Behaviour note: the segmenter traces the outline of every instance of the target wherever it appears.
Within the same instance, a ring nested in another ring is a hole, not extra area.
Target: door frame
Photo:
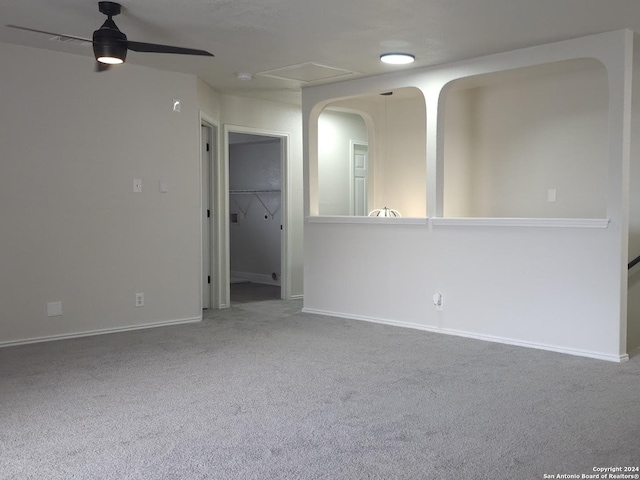
[[[229,133],[240,133],[272,137],[279,139],[281,143],[281,216],[282,221],[281,246],[281,299],[286,300],[291,299],[291,246],[290,211],[291,213],[289,192],[290,178],[289,164],[290,152],[290,133],[230,124],[224,124],[223,129],[224,160],[220,162],[220,176],[222,183],[219,197],[221,208],[219,213],[222,218],[220,222],[222,229],[217,238],[224,243],[224,256],[220,257],[221,274],[220,278],[221,308],[230,306],[230,230],[229,207]]]
[[[209,286],[210,309],[221,309],[219,281],[220,275],[220,244],[218,240],[220,228],[220,217],[216,213],[219,207],[219,201],[217,193],[220,189],[218,168],[219,160],[220,131],[218,122],[203,112],[199,111],[200,128],[199,133],[199,141],[200,161],[199,166],[200,188],[200,270],[199,282],[200,288],[199,295],[201,308],[203,307],[204,275],[204,267],[203,248],[205,228],[209,228],[209,242],[210,248],[209,255],[211,278],[211,282]],[[208,156],[204,157],[202,151],[202,126],[210,129],[211,146]],[[206,192],[203,187],[204,177],[204,162],[209,162],[209,201],[207,206]],[[210,220],[207,225],[203,220],[203,212],[207,207],[210,211]]]

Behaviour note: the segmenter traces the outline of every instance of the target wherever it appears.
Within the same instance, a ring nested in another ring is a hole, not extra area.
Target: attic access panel
[[[327,66],[313,62],[307,62],[305,63],[279,68],[259,73],[257,74],[262,76],[296,81],[306,83],[316,82],[348,76],[355,75],[356,72],[340,68]]]

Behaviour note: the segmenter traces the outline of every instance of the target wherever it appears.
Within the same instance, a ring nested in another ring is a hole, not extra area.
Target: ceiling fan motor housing
[[[119,30],[111,18],[108,18],[101,28],[93,33],[93,43],[94,55],[97,60],[102,57],[111,57],[121,59],[123,63],[126,59],[127,49],[127,36]]]

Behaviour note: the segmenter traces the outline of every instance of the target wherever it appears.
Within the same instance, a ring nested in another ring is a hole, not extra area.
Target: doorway
[[[229,294],[230,304],[245,303],[265,300],[286,298],[283,281],[286,273],[283,255],[285,223],[283,167],[286,160],[286,139],[282,136],[266,134],[262,132],[228,129],[227,136],[228,168],[229,252],[228,260],[229,270]]]
[[[367,202],[368,189],[367,188],[368,166],[368,147],[367,143],[361,142],[356,142],[351,140],[351,175],[352,179],[351,186],[351,203],[350,214],[354,216],[367,216],[369,212]]]

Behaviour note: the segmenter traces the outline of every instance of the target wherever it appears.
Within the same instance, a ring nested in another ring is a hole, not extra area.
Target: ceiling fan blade
[[[202,50],[171,46],[141,42],[127,41],[127,49],[138,52],[163,53],[176,54],[191,55],[208,56],[213,57],[214,55],[209,52]]]
[[[92,43],[92,39],[76,36],[45,31],[20,26],[12,25],[6,25],[6,27],[21,30],[32,32],[45,34],[53,36],[57,36],[59,37],[73,39],[90,43]]]

